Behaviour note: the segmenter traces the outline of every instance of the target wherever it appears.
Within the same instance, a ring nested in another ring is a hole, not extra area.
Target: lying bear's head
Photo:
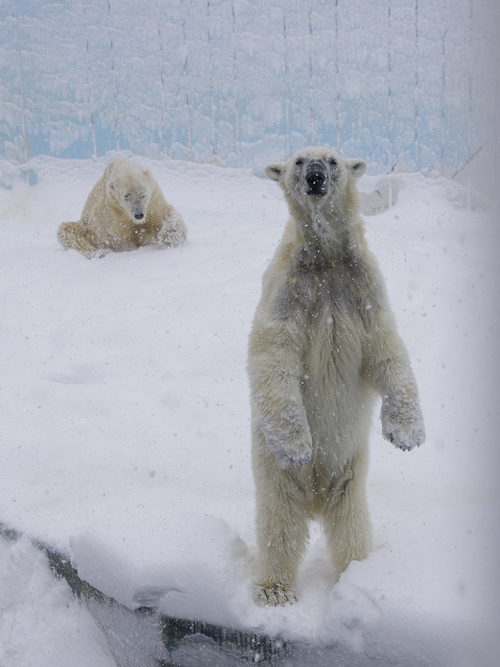
[[[269,178],[278,182],[283,189],[287,198],[291,197],[303,207],[308,209],[322,207],[338,197],[348,189],[349,183],[353,183],[365,173],[367,166],[366,161],[359,159],[345,159],[333,150],[325,148],[308,147],[298,151],[286,162],[268,164],[265,168],[265,173]]]
[[[117,161],[109,175],[107,185],[109,192],[113,198],[135,225],[145,223],[146,214],[153,188],[152,185],[152,176],[148,170],[132,163],[129,161]]]

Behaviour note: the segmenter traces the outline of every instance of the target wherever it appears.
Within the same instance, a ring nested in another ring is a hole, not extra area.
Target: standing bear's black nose
[[[318,195],[322,196],[326,194],[326,187],[327,175],[325,167],[322,163],[314,162],[309,164],[305,176],[305,180],[308,187],[307,195]]]
[[[134,215],[134,218],[137,220],[142,220],[144,218],[144,214],[142,213],[138,213]]]

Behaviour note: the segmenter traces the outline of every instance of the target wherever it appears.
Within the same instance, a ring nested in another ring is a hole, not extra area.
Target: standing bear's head
[[[361,159],[345,159],[331,149],[325,148],[307,147],[298,151],[285,162],[273,163],[268,164],[264,170],[267,177],[278,182],[284,192],[289,204],[293,207],[297,204],[308,212],[319,211],[326,214],[345,211],[349,207],[349,199],[355,196],[356,187],[355,183],[365,172],[367,168],[366,162]]]
[[[129,219],[135,224],[144,224],[148,207],[154,187],[153,179],[149,170],[135,164],[131,160],[117,159],[107,166],[108,173],[106,179],[107,194],[119,205]]]

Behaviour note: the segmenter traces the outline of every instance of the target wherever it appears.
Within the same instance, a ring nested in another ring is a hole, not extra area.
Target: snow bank
[[[250,598],[249,575],[244,566],[248,559],[248,548],[238,535],[223,521],[201,512],[179,508],[177,512],[169,508],[155,516],[145,508],[128,515],[114,517],[112,521],[99,521],[71,540],[72,562],[82,579],[129,608],[150,607],[158,609],[164,614],[178,618],[194,618],[214,624],[228,624],[228,620],[238,616],[248,606]]]
[[[88,611],[73,598],[69,588],[64,581],[54,579],[42,553],[31,544],[28,538],[22,538],[18,543],[9,543],[0,539],[0,662],[2,666],[30,667],[34,665],[65,667],[69,664],[73,667],[117,667],[104,638]]]

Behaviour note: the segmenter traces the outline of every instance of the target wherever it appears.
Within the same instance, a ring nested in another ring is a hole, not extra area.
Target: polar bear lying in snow
[[[103,255],[110,251],[127,251],[146,245],[168,246],[173,247],[181,245],[186,240],[187,231],[181,216],[165,199],[158,184],[149,170],[142,167],[134,161],[129,159],[119,158],[109,163],[105,169],[103,174],[90,193],[84,206],[80,221],[63,223],[59,226],[57,234],[59,241],[64,248],[77,250],[89,258],[96,255]]]
[[[282,240],[263,278],[262,294],[250,333],[248,369],[251,389],[252,425],[252,461],[256,488],[257,534],[258,553],[255,571],[255,600],[262,604],[283,604],[296,598],[294,587],[299,563],[305,550],[309,520],[318,519],[323,523],[331,556],[338,574],[353,560],[365,559],[371,546],[371,530],[365,491],[368,462],[368,440],[374,393],[382,397],[381,419],[383,436],[404,451],[424,443],[425,433],[416,384],[405,346],[399,337],[378,266],[365,241],[356,180],[367,170],[364,160],[343,158],[332,150],[311,147],[298,151],[287,162],[268,164],[264,172],[282,187],[291,213]]]

